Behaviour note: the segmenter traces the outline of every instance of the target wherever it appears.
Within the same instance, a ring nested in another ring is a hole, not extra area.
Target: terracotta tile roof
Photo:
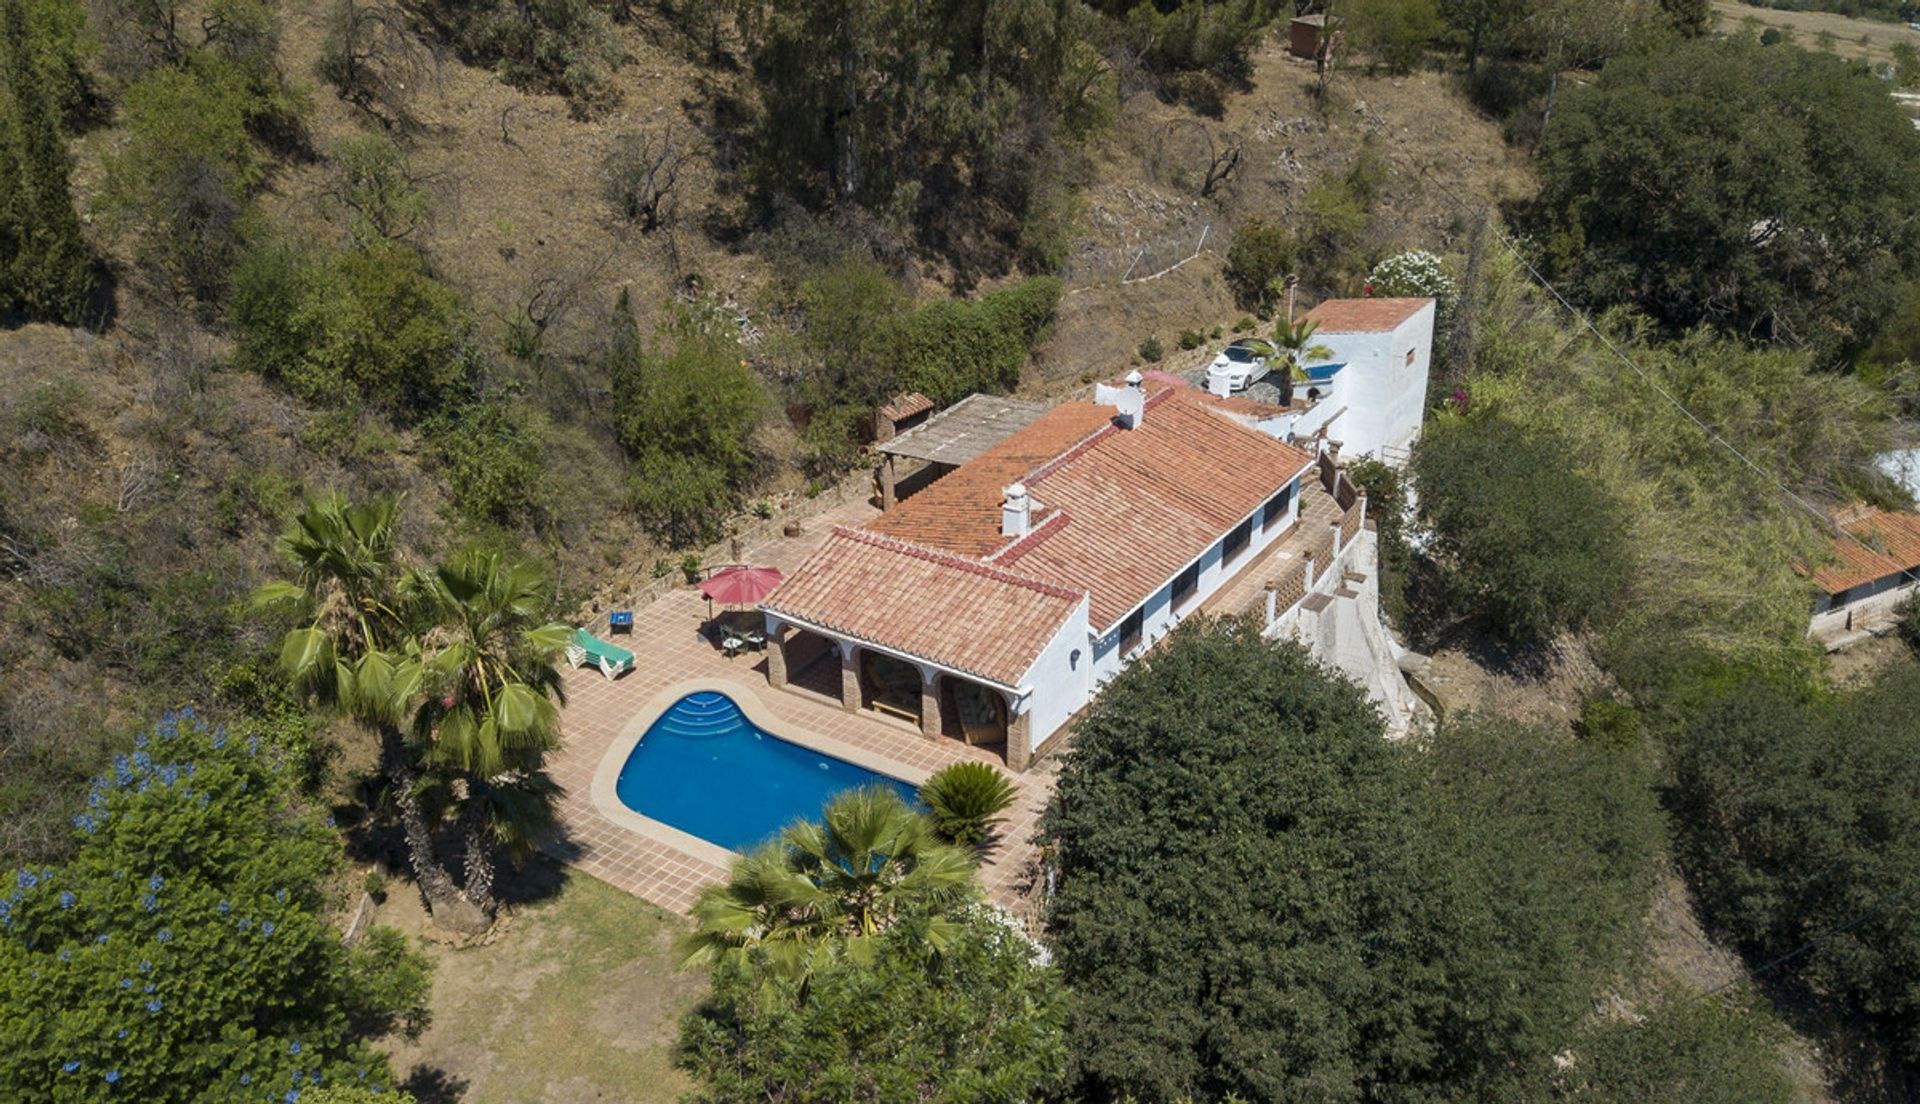
[[[1113,408],[1088,402],[1059,405],[877,518],[869,529],[975,558],[993,551],[1006,541],[1001,534],[1001,505],[1003,489],[1112,424]]]
[[[1007,686],[1016,686],[1083,598],[1083,593],[1024,577],[1006,569],[861,529],[836,526],[830,538],[762,602],[762,607],[855,639],[884,646]]]
[[[1391,331],[1423,307],[1435,301],[1430,298],[1366,298],[1362,299],[1332,299],[1324,301],[1305,313],[1303,318],[1317,322],[1319,331],[1325,333],[1374,333]]]
[[[1149,385],[1150,394],[1140,426],[1127,431],[1112,424],[1112,407],[1085,402],[1064,404],[869,524],[871,530],[972,558],[987,558],[1032,579],[1090,593],[1093,628],[1105,631],[1313,462],[1309,454],[1250,428],[1233,416],[1237,404],[1264,407],[1246,400],[1222,400],[1196,389]],[[1003,487],[1023,480],[1035,501],[1034,527],[1027,536],[1011,543],[999,533]]]
[[[1849,588],[1902,572],[1920,569],[1920,513],[1886,511],[1870,507],[1863,507],[1836,519],[1848,537],[1834,540],[1835,562],[1815,569],[1801,568],[1824,592],[1834,596]]]
[[[1091,597],[1090,619],[1096,632],[1107,630],[1314,462],[1309,454],[1250,428],[1219,410],[1219,400],[1193,389],[1160,393],[1135,430],[1114,430],[1026,483],[1039,506],[1064,512],[1067,522],[1023,548],[1015,547],[995,561],[1038,579],[1087,589]]]
[[[895,422],[932,409],[934,404],[930,398],[918,392],[910,392],[897,395],[876,410],[878,415]]]

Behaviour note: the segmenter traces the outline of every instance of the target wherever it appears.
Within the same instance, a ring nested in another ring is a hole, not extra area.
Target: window
[[[1200,564],[1196,563],[1179,573],[1175,578],[1172,585],[1172,605],[1176,610],[1187,600],[1192,597],[1197,588],[1200,574]]]
[[[1290,507],[1296,484],[1291,482],[1266,502],[1263,512],[1263,531],[1270,531],[1286,518]]]
[[[1140,644],[1143,629],[1144,609],[1137,609],[1122,622],[1120,650],[1123,658]]]
[[[1241,523],[1228,533],[1223,542],[1223,563],[1231,563],[1246,550],[1250,542],[1252,527],[1252,519],[1250,518]]]
[[[1415,349],[1409,348],[1405,355],[1405,367],[1412,367],[1415,361]]]

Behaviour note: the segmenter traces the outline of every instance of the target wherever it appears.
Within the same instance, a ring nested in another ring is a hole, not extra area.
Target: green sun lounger
[[[576,630],[572,641],[566,649],[567,659],[572,667],[577,668],[584,664],[595,666],[611,681],[619,674],[633,668],[635,664],[635,653],[602,640],[582,628]]]

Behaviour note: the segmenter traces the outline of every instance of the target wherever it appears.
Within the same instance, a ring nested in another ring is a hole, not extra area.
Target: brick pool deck
[[[712,847],[674,845],[668,833],[650,833],[618,821],[632,818],[622,810],[603,812],[594,795],[594,778],[617,741],[628,742],[656,711],[664,692],[683,683],[720,684],[753,714],[768,717],[776,734],[828,751],[854,750],[862,763],[913,780],[948,764],[971,759],[1005,767],[999,754],[949,739],[927,739],[914,725],[866,711],[847,713],[837,700],[804,688],[775,689],[768,683],[765,653],[749,652],[729,659],[699,635],[708,615],[707,603],[691,588],[679,590],[635,611],[633,633],[612,640],[636,653],[636,668],[611,683],[591,667],[565,673],[566,704],[561,713],[562,748],[550,758],[550,774],[565,790],[559,809],[560,830],[543,849],[573,867],[672,911],[687,913],[700,886],[725,879],[725,870]],[[980,881],[996,901],[1015,909],[1026,888],[1036,851],[1032,838],[1053,786],[1055,764],[1048,759],[1024,774],[1008,774],[1020,794],[981,868]],[[824,541],[835,524],[860,524],[877,512],[864,502],[841,506],[808,522],[804,534],[742,551],[743,562],[790,571]]]

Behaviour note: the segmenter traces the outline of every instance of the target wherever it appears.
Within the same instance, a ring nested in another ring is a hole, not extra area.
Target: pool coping
[[[593,776],[590,799],[597,812],[613,824],[727,870],[739,853],[629,809],[616,795],[619,772],[648,729],[680,699],[697,692],[721,693],[736,703],[749,723],[775,737],[915,786],[923,784],[933,772],[903,764],[778,718],[753,686],[733,679],[702,677],[678,682],[655,693],[621,729],[602,756]]]

